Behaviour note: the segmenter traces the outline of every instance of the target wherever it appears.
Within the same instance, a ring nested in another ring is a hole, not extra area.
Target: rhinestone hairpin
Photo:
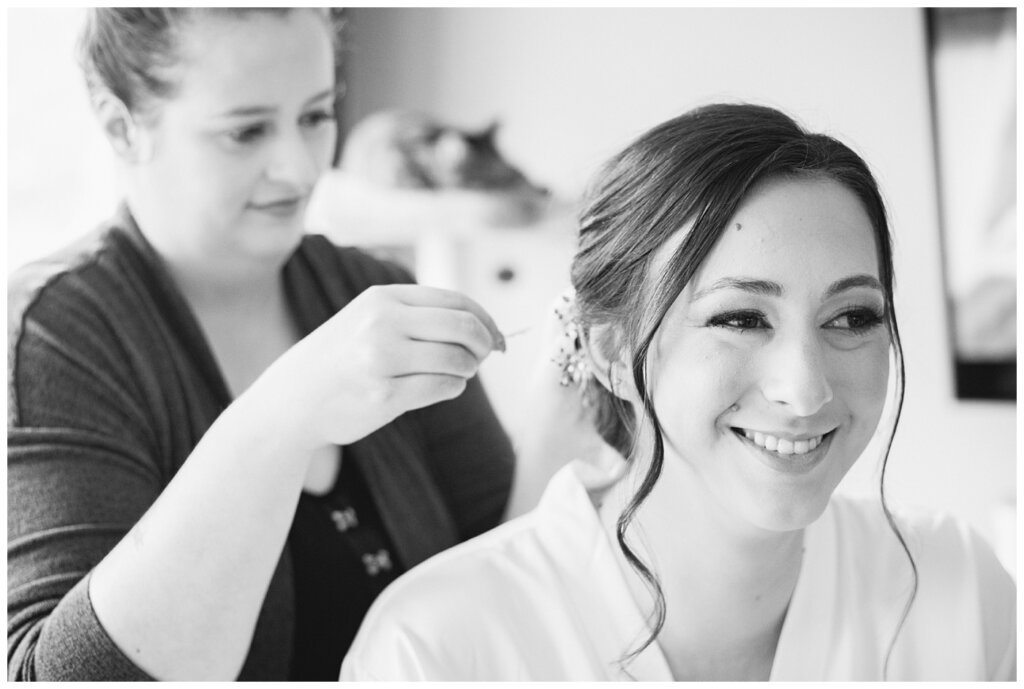
[[[551,360],[561,369],[560,386],[567,387],[571,384],[581,388],[590,376],[591,372],[589,362],[583,349],[582,329],[578,316],[575,299],[575,292],[571,289],[562,295],[554,311],[561,322],[562,328],[557,354]]]

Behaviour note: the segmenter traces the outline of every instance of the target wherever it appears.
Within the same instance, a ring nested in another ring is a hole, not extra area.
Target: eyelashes
[[[229,140],[233,143],[242,145],[251,143],[259,139],[266,133],[267,129],[266,125],[258,124],[234,129],[226,133]]]
[[[731,311],[718,314],[709,319],[706,324],[709,327],[719,327],[742,332],[755,329],[763,330],[771,328],[762,312],[747,310]]]
[[[844,319],[848,325],[838,328],[857,334],[865,333],[879,326],[883,323],[883,315],[874,309],[863,307],[859,307],[845,311],[829,322],[832,323]]]
[[[229,142],[237,146],[244,146],[256,143],[265,138],[272,133],[273,125],[266,122],[259,122],[239,127],[228,131],[224,133]],[[338,120],[334,110],[316,110],[302,115],[299,120],[299,125],[308,130],[315,130],[325,125],[332,125]]]
[[[853,335],[867,334],[884,323],[884,314],[875,308],[863,306],[846,308],[825,322],[822,327],[826,329]],[[707,327],[723,328],[741,334],[749,331],[766,332],[774,330],[763,311],[745,309],[723,312],[712,317],[705,323]]]
[[[318,110],[304,115],[300,121],[304,126],[311,127],[316,127],[323,124],[334,122],[338,119],[333,110]]]

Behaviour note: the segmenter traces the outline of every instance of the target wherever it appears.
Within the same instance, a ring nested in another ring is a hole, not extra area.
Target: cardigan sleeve
[[[48,282],[41,290],[13,280],[8,286],[8,673],[10,680],[141,680],[150,678],[118,649],[96,617],[88,593],[89,574],[140,517],[163,488],[159,473],[151,460],[145,412],[140,411],[123,355],[109,336],[108,318],[95,296],[70,288],[67,280]]]

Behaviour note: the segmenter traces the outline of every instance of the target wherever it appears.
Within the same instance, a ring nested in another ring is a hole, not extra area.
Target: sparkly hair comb
[[[554,310],[562,325],[558,345],[558,352],[551,360],[561,369],[560,386],[567,387],[571,384],[582,389],[592,374],[588,358],[583,348],[583,331],[576,302],[575,290],[571,288],[562,294]]]

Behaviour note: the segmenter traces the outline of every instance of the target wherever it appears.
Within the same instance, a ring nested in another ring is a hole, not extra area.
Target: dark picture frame
[[[945,290],[956,394],[959,399],[1016,401],[1016,7],[1000,8],[926,8],[928,58]]]

